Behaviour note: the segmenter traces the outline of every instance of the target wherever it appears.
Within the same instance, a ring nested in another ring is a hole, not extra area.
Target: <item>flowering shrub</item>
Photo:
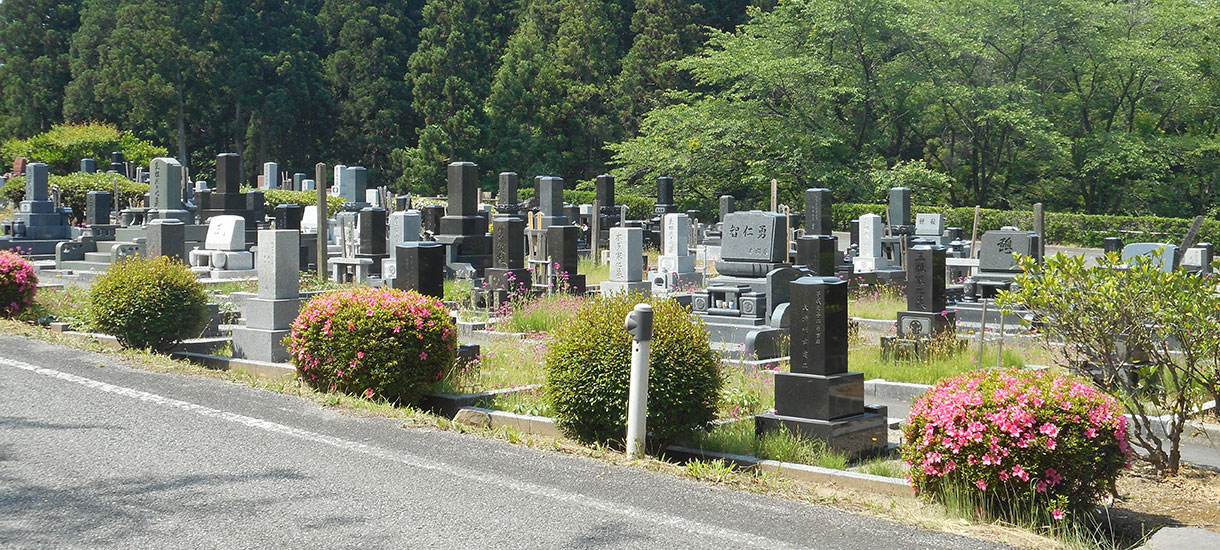
[[[1068,512],[1087,510],[1110,488],[1128,459],[1127,422],[1117,401],[1079,379],[1049,373],[1014,370],[975,371],[940,382],[915,403],[904,431],[906,441],[902,453],[910,469],[908,478],[917,491],[934,498],[959,488],[977,489],[984,501],[1002,511],[1033,502],[1059,520]]]
[[[370,397],[379,396],[398,403],[416,403],[427,384],[440,379],[453,365],[457,343],[456,325],[440,301],[415,292],[384,288],[358,288],[318,295],[303,306],[288,338],[289,351],[302,379],[314,388]]]
[[[5,250],[0,250],[0,317],[12,317],[17,315],[33,303],[38,281],[31,264],[18,254]]]
[[[719,356],[710,348],[706,326],[691,317],[687,309],[671,299],[645,298],[635,292],[585,299],[576,315],[554,333],[547,347],[546,364],[546,393],[553,405],[558,426],[568,434],[582,441],[622,441],[625,435],[632,338],[624,329],[624,319],[637,303],[646,302],[654,307],[653,337],[651,347],[647,427],[652,436],[648,444],[655,448],[715,419],[722,382]]]
[[[88,323],[98,331],[115,336],[123,347],[166,351],[181,340],[199,335],[208,321],[207,296],[203,286],[189,268],[177,260],[163,256],[151,259],[140,257],[128,258],[112,265],[90,286]]]

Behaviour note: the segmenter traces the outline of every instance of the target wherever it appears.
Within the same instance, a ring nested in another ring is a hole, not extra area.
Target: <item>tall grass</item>
[[[499,340],[483,347],[483,353],[477,360],[465,365],[459,365],[447,372],[431,386],[430,391],[441,393],[471,393],[543,383],[545,379],[545,370],[543,364],[546,348],[545,341],[529,340]]]
[[[765,459],[837,469],[845,469],[849,462],[846,456],[826,449],[824,442],[816,439],[801,438],[786,430],[766,433],[761,438],[756,436],[754,421],[744,420],[714,426],[694,434],[687,445],[703,450],[723,453],[753,456]]]
[[[848,316],[870,319],[879,319],[883,320],[896,319],[898,312],[906,309],[905,286],[877,285],[869,285],[850,290],[848,304]]]
[[[556,294],[538,296],[524,295],[516,297],[502,306],[498,319],[492,328],[497,331],[520,333],[549,333],[565,323],[575,315],[584,298],[566,293],[554,293]]]

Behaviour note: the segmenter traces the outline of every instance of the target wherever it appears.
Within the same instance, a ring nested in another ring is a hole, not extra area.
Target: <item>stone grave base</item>
[[[0,237],[0,250],[15,250],[20,248],[22,254],[26,256],[31,256],[35,259],[54,259],[55,253],[56,245],[61,242],[67,241],[69,239],[17,239],[9,237]]]
[[[854,457],[868,456],[880,453],[887,448],[887,407],[874,405],[865,406],[865,413],[827,421],[785,416],[769,413],[755,416],[756,435],[785,428],[790,432],[801,436],[820,439],[825,442],[828,449]]]
[[[231,270],[219,269],[207,267],[192,267],[191,271],[201,278],[226,279],[257,278],[258,274],[257,269]]]
[[[600,284],[600,291],[602,295],[613,295],[623,293],[633,292],[640,293],[646,296],[651,295],[651,283],[647,281],[630,282],[612,281],[605,281]]]
[[[697,272],[672,272],[650,271],[648,274],[652,295],[665,296],[672,294],[688,294],[693,290],[705,287],[705,277],[703,273]]]
[[[714,343],[727,344],[726,349],[733,349],[729,346],[739,346],[740,356],[734,358],[751,358],[759,360],[774,359],[785,355],[780,348],[781,337],[787,332],[783,329],[767,326],[762,319],[726,317],[696,313],[704,322],[709,331],[709,340]]]
[[[1021,320],[1027,315],[1031,315],[1026,311],[1017,311],[1007,314],[1003,314],[998,306],[991,300],[986,300],[987,304],[986,319],[986,328],[998,330],[1002,316],[1003,320],[1005,333],[1014,333],[1025,332],[1026,328],[1021,325]],[[967,302],[962,301],[952,305],[957,311],[957,325],[964,328],[977,329],[983,326],[983,301]]]
[[[283,343],[284,337],[290,333],[292,329],[276,330],[267,330],[242,327],[233,327],[232,332],[232,345],[234,358],[276,363],[283,363],[288,361],[290,357],[288,350]]]

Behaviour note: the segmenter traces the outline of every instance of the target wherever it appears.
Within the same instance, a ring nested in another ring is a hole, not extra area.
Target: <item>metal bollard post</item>
[[[648,304],[637,304],[632,312],[628,314],[625,320],[625,328],[633,336],[627,424],[627,454],[635,459],[643,456],[646,431],[646,424],[651,341],[653,324],[653,307]]]

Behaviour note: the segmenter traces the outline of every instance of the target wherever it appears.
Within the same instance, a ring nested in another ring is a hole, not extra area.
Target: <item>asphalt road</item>
[[[706,548],[960,549],[996,547],[987,542],[918,529],[815,505],[734,491],[666,475],[517,446],[477,436],[399,426],[394,420],[345,416],[302,399],[221,381],[126,368],[110,357],[18,337],[0,336],[0,547],[9,548]]]

